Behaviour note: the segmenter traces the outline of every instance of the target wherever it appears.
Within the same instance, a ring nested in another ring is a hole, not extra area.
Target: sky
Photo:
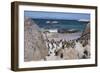
[[[31,17],[29,18],[42,19],[58,19],[71,20],[80,20],[81,19],[90,20],[90,14],[80,13],[69,13],[65,12],[67,13],[61,12],[46,12],[40,11],[42,12],[38,11],[24,11],[24,16]]]

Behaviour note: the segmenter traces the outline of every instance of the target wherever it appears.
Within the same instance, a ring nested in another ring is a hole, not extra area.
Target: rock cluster
[[[36,60],[37,61],[42,59],[46,57],[45,56],[49,55],[48,54],[48,49],[47,48],[44,40],[40,30],[38,26],[37,26],[33,20],[27,17],[25,17],[24,20],[24,61],[35,61]]]

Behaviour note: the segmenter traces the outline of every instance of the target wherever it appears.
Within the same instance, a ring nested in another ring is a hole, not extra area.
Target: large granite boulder
[[[48,55],[48,49],[47,48],[44,40],[41,32],[37,24],[31,19],[27,17],[25,17],[24,20],[24,61],[35,61],[36,59],[36,61],[40,60],[44,58]]]
[[[86,39],[86,40],[90,39],[90,24],[89,22],[86,26],[86,27],[82,34],[81,39]]]

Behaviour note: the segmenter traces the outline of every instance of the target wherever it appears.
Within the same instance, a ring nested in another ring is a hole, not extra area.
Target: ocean
[[[40,28],[47,29],[64,29],[68,30],[73,29],[81,31],[82,32],[85,28],[87,23],[88,25],[88,22],[83,22],[75,20],[61,20],[47,19],[32,19]]]

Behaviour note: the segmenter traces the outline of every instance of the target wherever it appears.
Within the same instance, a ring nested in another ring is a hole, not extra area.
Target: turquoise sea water
[[[83,31],[84,30],[87,23],[88,22],[83,22],[75,20],[61,20],[47,19],[33,19],[37,25],[41,28],[48,29],[69,29],[67,30],[72,29],[77,29],[75,30]]]

